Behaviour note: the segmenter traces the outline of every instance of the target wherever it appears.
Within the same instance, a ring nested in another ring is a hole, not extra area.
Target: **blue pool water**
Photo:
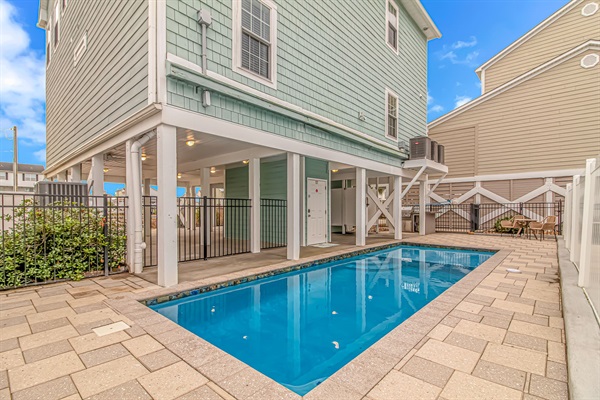
[[[490,257],[494,253],[431,248],[402,246],[330,263],[152,306],[158,312],[295,392],[304,395]]]

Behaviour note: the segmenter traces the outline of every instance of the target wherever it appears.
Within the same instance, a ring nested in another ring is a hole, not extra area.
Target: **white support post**
[[[367,209],[366,204],[366,188],[367,186],[366,169],[357,167],[356,170],[356,238],[356,246],[366,246],[366,213]]]
[[[589,286],[591,277],[592,259],[592,240],[594,220],[594,205],[595,181],[592,177],[592,173],[596,167],[596,158],[586,160],[585,185],[583,197],[582,230],[579,269],[578,286],[583,287]]]
[[[476,183],[475,181],[475,187],[477,191],[476,195],[475,196],[475,204],[481,204],[481,197],[480,190],[482,186],[481,187],[481,182],[477,181]]]
[[[70,181],[73,182],[81,182],[82,178],[81,168],[81,164],[77,164],[70,168]]]
[[[419,185],[419,235],[423,237],[426,233],[426,206],[428,198],[427,193],[428,193],[427,182],[428,178],[426,174],[423,179]]]
[[[570,225],[571,223],[570,238],[570,261],[575,262],[576,258],[575,256],[575,252],[577,236],[576,231],[578,228],[579,224],[578,222],[580,217],[578,215],[579,208],[577,203],[579,194],[578,193],[578,188],[580,179],[580,175],[575,175],[573,178],[572,189],[571,212]]]
[[[210,188],[210,168],[202,168],[201,171],[201,177],[200,175],[201,183],[201,187],[200,196],[202,196],[211,197]]]
[[[259,253],[261,246],[261,216],[260,183],[260,158],[251,158],[248,165],[249,169],[249,196],[251,203],[250,228],[250,249],[252,253]]]
[[[394,228],[394,239],[398,240],[402,240],[402,199],[401,195],[402,189],[402,176],[394,176],[394,193],[393,206]]]
[[[104,154],[100,153],[92,157],[91,177],[92,181],[92,195],[97,196],[102,196],[104,193]]]
[[[57,175],[57,181],[62,182],[67,182],[67,170],[66,170],[59,172]]]
[[[292,260],[298,260],[300,257],[300,226],[301,222],[300,213],[300,199],[301,195],[300,190],[300,155],[293,153],[288,153],[287,156],[287,259]]]
[[[141,213],[142,211],[133,199],[132,191],[135,190],[133,181],[132,158],[131,150],[132,140],[128,140],[126,143],[125,162],[126,160],[126,193],[128,197],[127,222],[126,224],[127,246],[127,262],[130,272],[133,272],[135,257],[135,213]]]
[[[157,130],[157,172],[158,194],[158,208],[157,212],[158,222],[158,285],[166,287],[178,284],[178,274],[177,239],[178,234],[177,221],[177,136],[175,127],[166,125],[158,125]]]

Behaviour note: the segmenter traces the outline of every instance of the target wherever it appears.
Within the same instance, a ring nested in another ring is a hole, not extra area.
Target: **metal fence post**
[[[109,262],[108,258],[109,252],[108,224],[108,198],[106,194],[104,194],[103,199],[103,213],[104,217],[103,224],[104,248],[103,250],[104,260],[104,264],[105,276],[109,276]]]
[[[562,235],[562,224],[563,204],[562,199],[559,199],[558,202],[558,213],[557,211],[558,217],[558,227],[557,231],[558,235]]]
[[[208,198],[207,196],[203,196],[202,210],[203,218],[202,222],[203,236],[203,256],[204,260],[207,260],[207,248],[208,240],[207,236],[209,232],[208,227],[208,215],[207,204]]]

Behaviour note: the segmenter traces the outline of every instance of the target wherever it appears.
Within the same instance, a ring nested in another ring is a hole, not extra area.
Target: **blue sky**
[[[561,7],[566,4],[566,0],[422,0],[423,4],[444,36],[429,43],[429,121],[480,95],[479,80],[474,71],[479,66]],[[44,31],[36,27],[38,0],[0,0],[0,161],[12,161],[12,132],[8,129],[15,124],[19,127],[19,161],[29,163],[45,163],[44,128],[44,58],[45,36]]]

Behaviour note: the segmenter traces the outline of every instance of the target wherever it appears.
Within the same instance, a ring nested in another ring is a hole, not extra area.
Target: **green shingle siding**
[[[277,91],[232,71],[231,19],[231,0],[173,0],[167,2],[167,51],[196,64],[201,64],[200,27],[196,20],[196,10],[208,7],[214,20],[208,31],[208,69],[221,75],[381,140],[394,143],[385,137],[385,87],[399,94],[399,137],[404,140],[424,133],[426,126],[426,84],[427,44],[425,36],[399,4],[399,56],[389,49],[385,41],[385,0],[368,1],[356,0],[332,0],[324,2],[285,0],[277,0],[278,20],[277,65]],[[299,123],[257,110],[252,110],[252,106],[213,93],[213,105],[204,110],[192,85],[186,89],[186,84],[168,80],[168,100],[169,104],[281,135],[399,166],[400,160],[371,151],[363,144],[340,138],[327,131],[315,132]],[[359,111],[366,114],[366,122],[357,119]]]

